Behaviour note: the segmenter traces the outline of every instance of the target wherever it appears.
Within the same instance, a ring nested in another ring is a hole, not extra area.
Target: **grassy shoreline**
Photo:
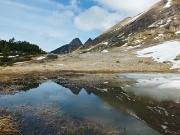
[[[69,77],[73,76],[78,77],[78,75],[82,75],[88,74],[93,76],[94,75],[101,75],[99,74],[106,75],[110,75],[114,76],[118,74],[125,73],[134,73],[141,74],[166,73],[177,73],[179,72],[167,71],[160,71],[162,72],[156,71],[128,71],[130,70],[125,71],[121,71],[103,70],[63,70],[49,71],[44,70],[40,71],[41,70],[38,70],[34,71],[30,71],[24,72],[6,71],[0,72],[0,93],[8,94],[12,94],[14,91],[15,90],[20,89],[27,88],[34,83],[40,84],[48,80],[51,80],[56,79],[59,77]]]

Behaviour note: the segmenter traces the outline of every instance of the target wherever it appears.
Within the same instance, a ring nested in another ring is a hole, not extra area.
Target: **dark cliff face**
[[[51,52],[51,53],[60,54],[65,54],[70,53],[74,51],[79,48],[79,47],[83,45],[79,38],[76,38],[72,40],[69,44],[63,45],[63,46],[56,49],[52,51]]]
[[[174,24],[178,24],[179,22],[178,20],[180,19],[180,0],[172,0],[171,2],[171,6],[169,7],[165,7],[168,1],[166,0],[162,0],[153,6],[148,10],[134,17],[128,18],[125,19],[109,29],[96,38],[92,41],[85,44],[87,46],[94,46],[100,43],[104,42],[108,42],[108,45],[112,45],[120,42],[131,35],[132,35],[139,32],[150,29],[155,29],[164,27],[165,28],[168,30],[172,30],[174,29],[170,27],[175,27],[171,25]],[[149,27],[153,24],[155,24],[154,26],[156,25],[156,27]],[[176,18],[176,22],[172,19]],[[179,29],[179,25],[177,25],[178,28],[176,29]],[[158,27],[156,24],[160,24]]]

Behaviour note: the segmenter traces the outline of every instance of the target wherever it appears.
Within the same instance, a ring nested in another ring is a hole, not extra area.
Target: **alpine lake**
[[[163,134],[172,135],[180,135],[180,78],[180,74],[176,73],[162,74],[107,74],[106,75],[100,74],[83,74],[64,76],[59,76],[55,79],[48,79],[41,83],[32,83],[25,89],[14,90],[16,91],[12,94],[0,94],[0,113],[7,113],[16,118],[19,126],[20,132],[19,134],[26,135],[95,135],[159,135]]]

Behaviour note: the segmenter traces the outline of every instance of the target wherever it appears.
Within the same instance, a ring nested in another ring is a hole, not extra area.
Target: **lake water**
[[[180,134],[180,107],[179,103],[180,99],[180,88],[178,83],[180,80],[179,74],[119,74],[118,77],[128,79],[132,79],[137,83],[135,83],[121,87],[114,86],[106,82],[99,84],[89,86],[84,84],[81,87],[74,82],[73,83],[66,80],[60,80],[52,81],[50,80],[41,84],[36,85],[36,88],[33,88],[26,91],[20,91],[12,95],[0,95],[0,108],[5,109],[10,113],[19,118],[19,122],[21,125],[21,134],[73,134],[77,134],[77,132],[80,134],[111,134],[144,135],[175,134]],[[77,129],[81,126],[81,130]]]

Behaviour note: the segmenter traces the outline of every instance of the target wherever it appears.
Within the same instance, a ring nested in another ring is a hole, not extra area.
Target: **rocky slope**
[[[81,46],[83,45],[79,38],[76,38],[72,40],[69,44],[63,45],[63,46],[56,49],[52,51],[51,52],[51,53],[60,54],[65,54],[70,53],[77,49]]]
[[[146,11],[134,17],[130,17],[125,19],[109,29],[96,38],[92,41],[85,44],[87,50],[90,51],[96,51],[104,49],[104,48],[121,46],[125,44],[125,43],[128,45],[145,44],[160,43],[158,42],[166,41],[179,38],[180,25],[180,1],[178,0],[161,0],[161,1],[157,3],[149,9]]]

